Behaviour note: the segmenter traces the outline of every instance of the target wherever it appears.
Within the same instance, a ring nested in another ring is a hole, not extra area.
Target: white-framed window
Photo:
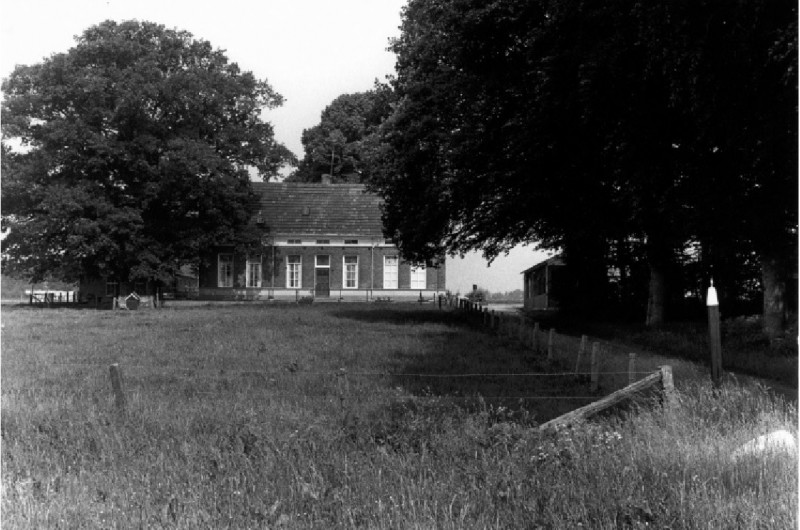
[[[262,284],[262,268],[261,255],[250,257],[248,257],[246,265],[246,287],[251,288],[260,288]]]
[[[108,281],[106,282],[105,291],[105,295],[108,296],[116,296],[117,294],[118,282]]]
[[[330,255],[315,255],[315,268],[330,268]]]
[[[422,290],[426,289],[427,285],[426,276],[426,268],[423,264],[423,266],[418,266],[411,267],[410,274],[410,285],[411,289],[417,289]]]
[[[343,284],[345,289],[355,289],[358,285],[358,256],[344,256],[343,259],[344,266],[343,267]]]
[[[301,255],[291,255],[286,257],[286,284],[287,288],[299,289],[302,288],[301,281],[302,259]]]
[[[398,289],[398,280],[399,256],[384,256],[384,268],[383,289]]]
[[[218,287],[233,287],[233,254],[218,254]]]

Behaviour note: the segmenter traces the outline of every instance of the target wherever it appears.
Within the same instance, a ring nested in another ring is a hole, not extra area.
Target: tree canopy
[[[271,86],[228,60],[224,52],[186,32],[147,22],[129,21],[121,23],[106,21],[85,31],[69,51],[56,54],[35,65],[18,66],[2,85],[3,147],[2,218],[4,271],[36,281],[49,275],[71,281],[83,275],[128,279],[165,279],[184,264],[196,262],[201,250],[215,244],[253,245],[255,234],[247,229],[253,197],[249,184],[248,168],[255,168],[265,179],[277,174],[278,169],[290,156],[289,151],[275,141],[272,126],[261,119],[261,110],[280,106],[282,98]]]
[[[643,287],[629,286],[628,291],[649,293],[648,321],[661,322],[668,300],[712,276],[730,279],[722,293],[742,288],[735,271],[754,260],[785,262],[796,246],[797,214],[797,42],[796,4],[758,0],[724,4],[708,0],[659,3],[619,0],[597,4],[566,1],[494,0],[445,0],[440,2],[410,1],[403,14],[402,34],[390,47],[397,54],[396,107],[380,131],[385,148],[381,171],[371,183],[386,198],[385,225],[407,256],[422,260],[443,252],[460,253],[476,249],[491,258],[519,243],[539,242],[544,247],[562,250],[574,281],[571,291],[580,305],[608,300],[608,269],[617,270],[622,282],[635,275]],[[681,264],[701,260],[694,279],[681,278],[689,269]]]
[[[296,171],[286,181],[319,182],[323,174],[331,174],[333,182],[362,182],[368,180],[374,171],[373,163],[379,146],[376,131],[390,111],[390,105],[392,94],[388,86],[377,84],[374,89],[366,92],[341,95],[335,99],[323,110],[319,124],[303,131],[302,140],[305,154]]]

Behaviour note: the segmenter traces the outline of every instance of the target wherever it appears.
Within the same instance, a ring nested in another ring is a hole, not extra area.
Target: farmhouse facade
[[[412,264],[402,259],[395,244],[384,238],[379,198],[358,184],[272,183],[255,183],[251,184],[260,198],[252,221],[264,231],[259,254],[243,255],[235,253],[233,247],[218,247],[203,256],[199,282],[199,298],[204,299],[286,300],[317,299],[367,301],[382,299],[429,299],[446,289],[445,263]]]
[[[530,310],[538,310],[557,309],[559,304],[557,298],[554,294],[554,285],[557,285],[564,269],[564,263],[560,256],[554,256],[531,267],[523,272],[524,282],[524,308]]]

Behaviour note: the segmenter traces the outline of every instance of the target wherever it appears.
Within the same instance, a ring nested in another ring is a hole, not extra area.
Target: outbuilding
[[[558,299],[553,293],[558,289],[553,287],[558,285],[565,269],[565,265],[561,256],[557,255],[539,263],[523,271],[524,281],[524,308],[530,310],[549,310],[558,308]]]

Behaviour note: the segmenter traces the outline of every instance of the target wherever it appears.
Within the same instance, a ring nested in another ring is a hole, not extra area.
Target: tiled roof
[[[279,235],[358,236],[373,236],[379,238],[383,236],[383,229],[380,206],[381,202],[380,198],[374,194],[365,192],[364,186],[359,184],[264,183],[252,182],[253,189],[260,197],[258,207],[261,211],[261,216],[272,234]]]

